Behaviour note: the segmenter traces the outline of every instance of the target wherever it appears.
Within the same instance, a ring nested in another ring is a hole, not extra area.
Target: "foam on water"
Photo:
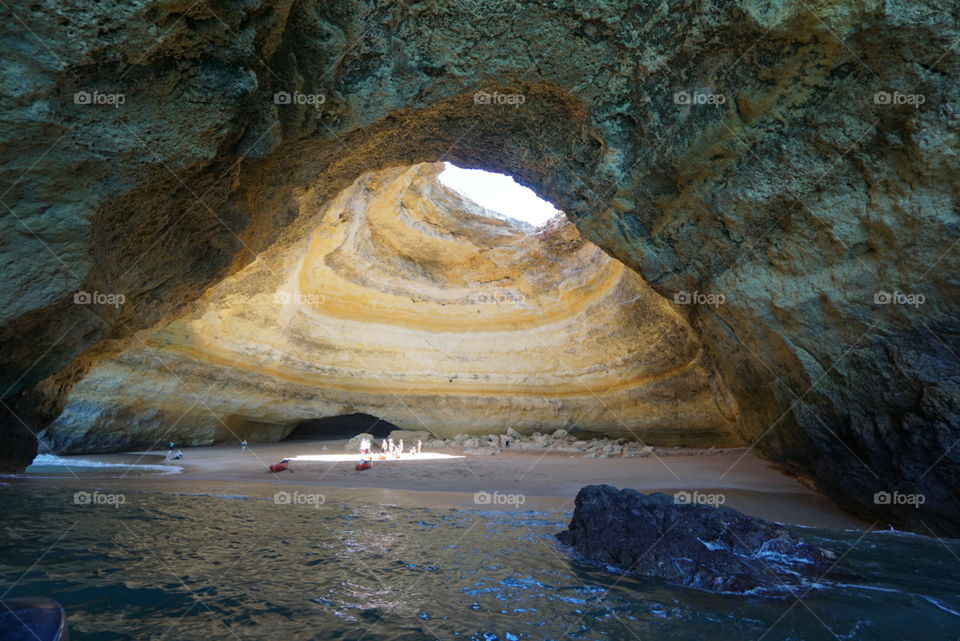
[[[49,454],[38,454],[31,465],[27,469],[42,467],[92,468],[160,471],[166,473],[179,473],[183,467],[172,465],[128,464],[124,463],[112,463],[72,457],[65,457]]]
[[[929,596],[898,589],[884,587],[859,584],[839,583],[832,583],[829,587],[882,592],[901,595],[921,598],[937,608],[947,613],[960,617],[960,612],[949,607],[937,599]]]
[[[959,612],[948,607],[936,599],[924,595],[920,595],[920,597],[940,609],[955,616],[960,617],[960,612]]]

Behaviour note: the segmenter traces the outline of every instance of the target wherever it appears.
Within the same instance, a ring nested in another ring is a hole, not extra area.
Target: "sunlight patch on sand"
[[[424,452],[419,454],[403,454],[399,457],[377,454],[373,454],[363,457],[373,461],[411,461],[466,458],[464,456]],[[292,461],[329,462],[356,461],[360,459],[360,454],[323,454],[321,455],[305,455],[293,457],[288,460]]]

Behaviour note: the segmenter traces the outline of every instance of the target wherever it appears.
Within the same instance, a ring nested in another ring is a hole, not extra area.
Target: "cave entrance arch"
[[[509,176],[556,206],[591,240],[612,233],[618,238],[607,247],[620,247],[627,231],[619,222],[594,230],[595,221],[618,221],[626,203],[618,203],[617,194],[633,186],[619,184],[606,147],[577,100],[559,87],[544,85],[520,85],[500,89],[500,93],[523,93],[523,106],[482,103],[472,94],[461,94],[412,110],[393,114],[336,136],[324,136],[314,114],[278,110],[285,140],[261,158],[248,158],[237,166],[232,181],[234,188],[222,201],[218,219],[231,221],[242,233],[216,235],[216,255],[232,260],[214,273],[179,274],[179,266],[197,264],[193,254],[178,262],[177,249],[210,245],[210,224],[198,238],[197,221],[186,216],[170,230],[179,240],[164,265],[169,272],[163,286],[179,291],[181,298],[194,298],[199,290],[242,270],[255,256],[267,271],[272,255],[302,241],[316,230],[317,213],[326,209],[359,180],[374,173],[445,161],[466,169],[479,169]],[[94,236],[103,241],[105,262],[99,267],[118,291],[143,291],[142,272],[128,258],[155,251],[152,235],[140,227],[157,216],[155,210],[131,217],[129,200],[104,207],[97,215]],[[539,387],[524,383],[526,393],[544,398],[531,408],[531,430],[540,429],[538,416],[550,417],[550,431],[556,427],[558,398],[572,385],[579,394],[583,385],[552,377]],[[168,308],[130,295],[131,304],[124,307],[124,331],[153,326],[159,322],[183,316],[184,308]],[[474,424],[473,429],[503,428],[503,419],[480,411],[496,395],[519,388],[514,381],[506,381],[477,397],[472,410],[489,424]],[[453,386],[469,401],[470,381],[454,372],[443,372],[420,391],[424,403],[430,403],[435,389]],[[453,430],[460,417],[452,411],[452,421],[437,413],[428,429],[441,436],[444,425]],[[123,255],[110,255],[118,237],[149,240],[143,247],[126,247]],[[617,281],[619,267],[604,271],[608,282]],[[638,272],[627,256],[612,255],[626,267]],[[645,417],[650,428],[657,418],[635,410],[629,415]],[[357,407],[352,397],[337,400],[341,406]],[[503,321],[514,327],[519,319],[505,317]],[[616,375],[603,390],[619,385]],[[563,370],[584,371],[590,363]],[[395,320],[395,313],[377,321]],[[616,429],[618,421],[604,421]],[[513,347],[514,354],[529,351]],[[578,423],[564,418],[563,425]],[[401,412],[404,422],[412,418]],[[69,384],[58,389],[69,392]]]

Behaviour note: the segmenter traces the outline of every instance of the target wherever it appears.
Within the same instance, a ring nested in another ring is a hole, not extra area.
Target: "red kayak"
[[[368,469],[372,467],[372,462],[369,460],[363,460],[365,461],[358,462],[355,467],[356,470],[364,470]]]
[[[286,470],[292,473],[293,471],[289,469],[288,463],[284,461],[284,462],[277,463],[269,466],[269,471],[274,473],[284,471]]]

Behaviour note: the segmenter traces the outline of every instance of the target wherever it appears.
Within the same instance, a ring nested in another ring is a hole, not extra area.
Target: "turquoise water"
[[[69,613],[74,641],[135,639],[344,640],[496,639],[729,640],[750,639],[811,641],[840,639],[956,641],[960,635],[960,543],[902,534],[800,530],[842,555],[849,572],[804,594],[764,599],[713,595],[610,573],[577,559],[553,539],[570,516],[543,512],[491,512],[333,503],[277,505],[272,500],[127,492],[121,501],[102,497],[75,504],[73,491],[0,487],[0,577],[9,596],[42,595],[60,600]]]

